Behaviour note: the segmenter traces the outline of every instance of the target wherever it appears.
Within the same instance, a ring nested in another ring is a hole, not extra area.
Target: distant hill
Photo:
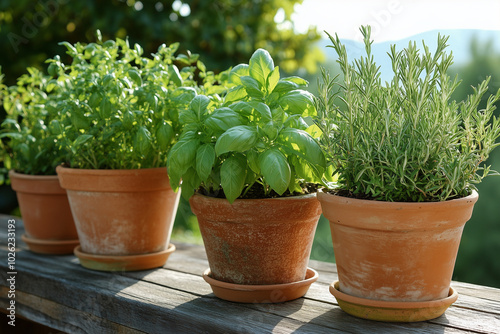
[[[438,33],[450,36],[448,42],[449,46],[446,51],[453,52],[454,64],[462,64],[467,62],[471,58],[470,48],[471,42],[475,37],[479,43],[493,43],[493,49],[500,53],[500,31],[462,29],[458,30],[435,30],[422,33],[397,41],[386,41],[372,44],[372,52],[376,61],[381,66],[382,80],[392,75],[390,63],[390,59],[387,54],[392,44],[396,44],[396,48],[399,50],[408,45],[409,41],[417,41],[417,46],[421,47],[421,41],[424,40],[429,47],[431,51],[435,49]],[[365,53],[363,43],[357,41],[346,39],[340,39],[345,44],[350,59],[358,58]],[[325,47],[332,44],[328,38],[324,38],[318,42],[320,47],[324,52],[329,61],[334,61],[338,58],[335,52],[332,48]],[[328,32],[332,34],[335,32]]]

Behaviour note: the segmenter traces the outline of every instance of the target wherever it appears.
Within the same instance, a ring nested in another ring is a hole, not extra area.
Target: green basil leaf
[[[273,91],[273,93],[276,93],[281,94],[289,92],[299,88],[300,87],[296,84],[292,82],[286,81],[282,79],[280,79]]]
[[[191,87],[180,87],[176,89],[171,94],[171,98],[177,105],[182,106],[189,105],[189,104],[197,94],[195,89]]]
[[[235,101],[239,101],[243,99],[247,96],[247,92],[244,86],[240,85],[239,85],[230,89],[225,97],[225,105],[227,105]]]
[[[183,82],[182,78],[178,69],[177,66],[173,65],[169,65],[171,66],[168,66],[168,73],[170,77],[170,79],[177,87],[182,86]]]
[[[260,175],[260,169],[258,160],[259,156],[257,152],[254,150],[250,150],[246,153],[247,161],[248,165],[253,172],[258,175],[259,173]]]
[[[186,110],[182,110],[179,115],[179,121],[182,125],[186,125],[194,123],[197,123],[198,121],[197,117],[194,111],[190,109],[184,109]]]
[[[253,78],[257,80],[261,85],[265,87],[268,76],[274,69],[274,63],[272,58],[268,51],[263,49],[259,49],[254,52],[249,61],[249,75]]]
[[[298,114],[304,116],[311,116],[315,114],[314,100],[312,94],[306,91],[297,89],[289,92],[284,95],[278,100],[278,104],[285,110],[290,114]]]
[[[259,83],[255,79],[250,76],[243,76],[241,77],[240,77],[242,84],[245,88],[246,91],[249,96],[258,98],[262,98],[264,95],[260,88]]]
[[[264,123],[270,122],[272,119],[272,114],[270,108],[265,104],[261,102],[257,102],[253,101],[252,102],[248,102],[248,105],[258,112],[262,119]]]
[[[172,127],[169,123],[165,122],[160,126],[159,126],[156,133],[156,137],[159,149],[165,151],[167,150],[171,142],[174,135],[174,132]]]
[[[194,133],[189,132],[184,134],[179,140],[171,149],[168,156],[168,165],[172,171],[174,169],[181,175],[185,173],[189,167],[195,166],[195,160],[196,154],[199,144],[199,140]]]
[[[146,127],[142,126],[140,126],[135,136],[134,143],[134,147],[142,156],[147,155],[151,147],[151,135],[149,131]]]
[[[273,91],[279,81],[280,77],[279,68],[277,65],[272,72],[271,72],[267,78],[267,89],[268,93],[274,92]]]
[[[246,174],[246,168],[245,161],[237,157],[230,157],[223,162],[220,173],[221,179],[221,184],[227,199],[231,203],[233,203],[235,199],[239,197],[243,189],[245,184]]]
[[[279,150],[275,149],[269,149],[261,154],[259,157],[259,166],[262,174],[266,183],[274,190],[281,196],[287,189],[289,185],[291,177],[291,170],[287,160],[285,156]]]
[[[227,107],[223,107],[215,110],[204,122],[211,130],[215,132],[226,131],[231,128],[242,124],[241,118],[238,113]]]
[[[189,106],[189,109],[193,111],[195,114],[198,121],[200,121],[202,117],[202,115],[206,114],[206,110],[210,102],[210,100],[207,96],[201,95],[196,95],[192,100]]]
[[[231,128],[222,134],[218,139],[215,146],[215,150],[218,156],[224,153],[232,151],[239,152],[243,152],[248,150],[255,146],[258,140],[258,136],[257,132],[255,128],[250,126],[241,125]]]
[[[296,84],[300,87],[307,87],[309,83],[308,81],[300,77],[296,76],[289,76],[291,77],[286,77],[282,79],[282,80],[291,82]]]
[[[240,79],[241,76],[248,76],[249,74],[249,65],[247,64],[240,64],[236,66],[230,71],[229,78],[230,82],[236,85],[241,85],[242,83]]]
[[[90,126],[90,121],[88,117],[84,116],[83,112],[78,108],[74,108],[69,112],[71,112],[71,116],[70,116],[72,124],[77,130],[81,130],[81,129],[85,130],[89,128]]]
[[[326,161],[323,152],[317,142],[305,131],[293,128],[286,128],[279,133],[278,141],[282,144],[284,149],[291,154],[295,154],[313,164],[325,168],[326,166]]]
[[[130,78],[135,84],[135,85],[139,87],[143,85],[142,79],[138,71],[134,69],[129,69],[127,73]]]
[[[99,114],[102,119],[106,119],[110,117],[113,112],[113,106],[110,100],[106,97],[104,97],[101,101],[100,105]]]
[[[196,158],[196,171],[199,175],[200,179],[204,181],[208,179],[214,165],[216,156],[214,148],[212,144],[207,143],[201,146],[197,149]]]

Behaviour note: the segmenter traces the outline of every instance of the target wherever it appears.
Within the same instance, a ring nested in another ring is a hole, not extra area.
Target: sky
[[[325,30],[332,35],[336,33],[343,39],[348,39],[362,41],[358,26],[370,24],[372,28],[372,37],[375,42],[392,41],[415,35],[422,32],[434,30],[465,29],[494,30],[500,31],[500,0],[495,0],[304,0],[302,4],[296,5],[293,19],[296,31],[305,32],[310,25],[316,25],[319,31],[323,32]]]

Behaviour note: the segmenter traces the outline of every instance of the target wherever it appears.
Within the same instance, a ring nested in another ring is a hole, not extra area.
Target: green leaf
[[[288,81],[296,84],[300,87],[304,87],[308,86],[309,82],[306,80],[300,77],[296,76],[289,76],[291,77],[287,77],[283,78],[284,81]]]
[[[168,67],[168,73],[170,77],[170,79],[177,87],[182,86],[183,82],[182,78],[176,65],[171,65],[169,66]]]
[[[292,154],[295,154],[311,163],[325,169],[326,165],[324,154],[317,142],[305,131],[293,128],[286,128],[279,133],[278,141],[284,145],[283,148]]]
[[[223,107],[215,110],[204,122],[211,130],[215,132],[226,131],[231,128],[242,124],[241,118],[238,113],[227,107]]]
[[[298,114],[304,116],[311,116],[315,114],[314,101],[312,94],[306,91],[302,90],[294,90],[287,93],[281,97],[278,101],[279,105],[286,111],[290,114]]]
[[[113,112],[113,106],[110,100],[106,97],[105,97],[101,100],[100,107],[100,116],[102,119],[106,119],[110,117]]]
[[[258,135],[256,130],[254,127],[243,125],[242,125],[231,128],[222,134],[218,139],[215,146],[215,150],[218,156],[224,153],[232,151],[239,152],[243,152],[255,146],[258,140]]]
[[[195,89],[192,87],[179,87],[174,90],[170,97],[178,106],[181,106],[188,105],[197,94]]]
[[[196,171],[198,175],[202,181],[206,181],[211,173],[216,157],[214,148],[212,144],[208,143],[201,146],[197,149],[196,158]]]
[[[292,82],[286,81],[282,79],[280,79],[273,91],[273,93],[276,93],[281,94],[289,92],[299,88],[300,87],[296,84]]]
[[[248,76],[249,74],[249,65],[245,64],[240,64],[236,66],[230,71],[229,78],[230,82],[231,82],[236,85],[241,85],[242,83],[240,79],[241,76]]]
[[[165,151],[167,150],[171,142],[174,135],[174,132],[172,127],[169,123],[165,122],[160,126],[159,126],[156,133],[156,137],[159,149]]]
[[[138,151],[140,155],[146,155],[149,151],[151,147],[151,135],[149,131],[146,127],[142,126],[140,126],[135,136],[134,143],[134,148]]]
[[[251,101],[253,102],[247,102],[249,106],[250,106],[255,110],[258,112],[262,119],[262,121],[266,123],[271,121],[272,120],[272,116],[270,108],[265,104],[266,103]]]
[[[76,140],[73,142],[72,147],[76,149],[77,148],[85,143],[90,140],[93,136],[89,134],[84,134],[79,136],[78,136]]]
[[[143,85],[142,79],[138,71],[134,69],[129,69],[127,73],[130,78],[135,84],[135,85],[139,87]]]
[[[243,76],[241,77],[240,77],[242,84],[245,88],[246,91],[249,96],[258,98],[262,98],[264,95],[260,88],[259,83],[255,79],[250,76]]]
[[[266,81],[269,75],[274,69],[274,63],[272,58],[268,51],[263,49],[257,49],[253,54],[250,59],[249,64],[249,75],[260,83],[263,88],[266,84]]]
[[[259,157],[259,166],[262,174],[266,183],[274,190],[281,196],[287,189],[290,182],[291,176],[291,170],[286,158],[279,150],[275,149],[270,149],[262,153]]]
[[[274,92],[273,91],[279,81],[280,77],[279,68],[277,65],[272,72],[269,75],[267,79],[267,89],[268,93]]]
[[[244,86],[243,85],[239,85],[230,89],[225,97],[224,102],[225,100],[225,105],[227,105],[233,102],[242,100],[243,99],[247,96],[247,92]]]
[[[73,108],[71,111],[71,116],[70,116],[72,124],[77,130],[81,130],[81,129],[85,130],[89,128],[90,126],[90,121],[88,117],[84,116],[83,112],[78,108]]]
[[[196,154],[199,144],[199,140],[194,132],[186,132],[172,148],[169,153],[168,158],[168,163],[169,169],[175,169],[177,173],[181,175],[186,172],[189,167],[194,167]]]
[[[201,121],[202,115],[206,113],[206,110],[210,102],[210,100],[207,96],[201,95],[196,95],[192,100],[189,106],[189,109],[193,111],[195,114],[198,121]]]
[[[199,59],[197,62],[197,66],[200,71],[202,72],[206,72],[206,67],[203,62],[202,63]]]
[[[260,170],[259,163],[258,159],[259,157],[258,153],[254,150],[250,150],[246,153],[247,161],[248,165],[253,172],[258,175],[260,174]]]
[[[201,181],[194,168],[193,169],[192,167],[188,169],[184,175],[182,185],[181,184],[182,195],[185,199],[189,199],[194,193],[197,188],[199,188]]]
[[[224,191],[226,197],[230,203],[233,203],[235,199],[239,197],[243,189],[245,184],[246,174],[246,168],[245,161],[237,157],[230,157],[223,162],[220,173],[221,177],[221,184]]]
[[[192,110],[190,109],[186,109],[181,111],[179,117],[179,121],[182,125],[186,125],[196,123],[198,122],[198,119],[196,113]]]

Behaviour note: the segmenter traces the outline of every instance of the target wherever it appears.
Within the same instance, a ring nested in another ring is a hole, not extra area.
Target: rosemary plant
[[[489,96],[485,110],[478,110],[478,105],[487,90],[490,78],[486,78],[465,101],[452,101],[450,97],[459,84],[458,78],[451,79],[446,73],[453,60],[452,54],[445,53],[448,37],[438,36],[436,52],[432,53],[426,44],[422,42],[423,51],[419,50],[415,42],[410,42],[407,48],[398,52],[393,44],[388,54],[392,63],[393,77],[390,82],[381,82],[380,71],[371,52],[370,27],[362,27],[366,55],[350,63],[344,46],[337,36],[328,35],[339,57],[338,61],[343,75],[343,83],[332,77],[323,69],[319,95],[315,100],[318,117],[314,120],[323,133],[321,143],[328,160],[338,176],[335,192],[341,195],[376,200],[409,202],[440,201],[467,196],[484,177],[494,173],[483,163],[498,144],[496,140],[500,135],[500,120],[493,115],[494,103],[500,99],[500,90],[494,95]]]

